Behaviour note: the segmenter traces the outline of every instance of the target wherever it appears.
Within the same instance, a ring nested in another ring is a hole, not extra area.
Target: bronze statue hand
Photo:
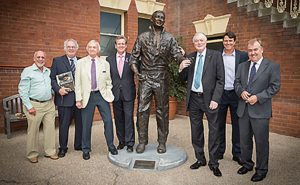
[[[146,75],[145,74],[137,73],[137,79],[140,81],[145,81],[146,79]]]

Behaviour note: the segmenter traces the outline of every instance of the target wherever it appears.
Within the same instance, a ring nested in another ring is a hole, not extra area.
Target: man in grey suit
[[[194,148],[197,161],[189,167],[192,169],[197,169],[201,166],[206,166],[206,161],[204,153],[204,141],[203,118],[205,112],[208,121],[209,131],[209,140],[208,144],[209,152],[209,166],[215,176],[222,176],[222,174],[218,167],[219,166],[218,159],[218,124],[217,119],[219,107],[224,87],[224,66],[222,57],[220,52],[212,50],[206,48],[207,38],[203,33],[196,33],[193,38],[194,45],[197,51],[187,56],[187,58],[193,58],[191,62],[189,60],[185,60],[180,64],[179,75],[182,80],[187,80],[187,90],[186,105],[187,109],[190,113],[190,118],[192,137],[192,144]]]
[[[237,112],[239,118],[239,122],[241,154],[243,165],[238,171],[237,173],[242,175],[253,169],[254,163],[252,160],[253,144],[253,134],[255,139],[256,149],[256,173],[252,176],[251,181],[257,182],[262,180],[265,178],[268,171],[269,147],[269,120],[272,115],[272,104],[271,100],[274,95],[280,91],[280,65],[267,59],[262,56],[263,52],[263,48],[260,40],[255,38],[248,41],[248,55],[250,60],[239,65],[234,84],[235,90],[239,98],[239,102]]]

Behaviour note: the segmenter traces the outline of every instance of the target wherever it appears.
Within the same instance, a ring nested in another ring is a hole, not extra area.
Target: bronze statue
[[[136,153],[143,153],[148,142],[148,128],[150,109],[151,102],[154,94],[155,102],[158,138],[159,144],[157,148],[158,153],[166,153],[166,143],[169,130],[169,83],[168,64],[170,59],[172,58],[179,63],[184,59],[178,47],[176,40],[173,35],[165,31],[163,26],[165,22],[165,15],[163,11],[155,11],[152,15],[151,21],[152,23],[150,30],[139,35],[135,43],[130,60],[130,64],[131,68],[135,73],[139,81],[138,88],[138,99],[137,122],[137,127],[139,143],[136,149]]]

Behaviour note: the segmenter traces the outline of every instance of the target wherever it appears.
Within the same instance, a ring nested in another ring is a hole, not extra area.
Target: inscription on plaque
[[[135,160],[135,162],[133,168],[144,169],[154,169],[155,165],[155,161],[139,160]]]

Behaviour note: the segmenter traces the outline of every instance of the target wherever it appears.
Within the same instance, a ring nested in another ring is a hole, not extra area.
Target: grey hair
[[[195,39],[197,36],[198,38],[198,36],[206,41],[207,41],[207,38],[205,34],[201,32],[199,32],[195,33],[195,35],[193,37],[193,43]]]
[[[66,46],[69,41],[71,41],[75,43],[76,47],[76,52],[78,50],[79,46],[76,40],[72,39],[67,39],[66,41],[65,39],[64,46],[64,50],[66,53],[67,47],[68,46]]]
[[[97,40],[92,40],[90,41],[89,41],[86,47],[87,52],[88,50],[88,46],[91,44],[96,44],[98,47],[98,52],[100,52],[100,46],[99,42],[95,41]]]

